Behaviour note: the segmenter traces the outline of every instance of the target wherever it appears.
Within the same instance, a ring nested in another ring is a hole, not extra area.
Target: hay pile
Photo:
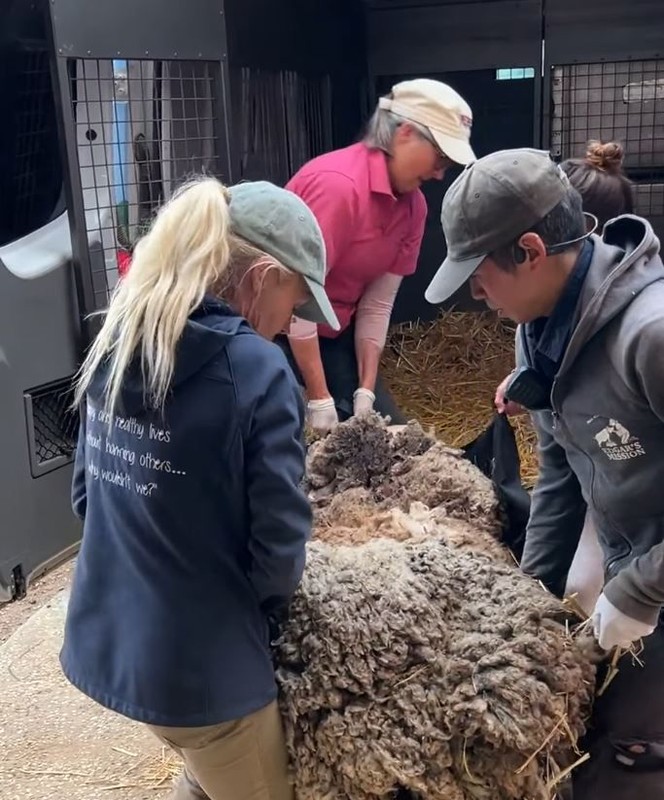
[[[576,759],[572,745],[583,731],[593,692],[594,665],[567,629],[564,606],[517,570],[497,540],[499,508],[489,482],[456,451],[427,436],[414,424],[392,437],[376,415],[347,422],[309,449],[308,480],[316,518],[314,541],[310,545],[306,572],[274,651],[288,744],[294,767],[298,800],[386,800],[398,793],[428,800],[549,800],[560,772]]]
[[[471,441],[485,429],[493,414],[493,401],[496,387],[514,367],[514,326],[490,312],[460,312],[452,310],[443,312],[435,322],[416,324],[407,323],[392,329],[384,354],[382,374],[399,407],[427,428],[432,427],[444,442],[460,447]],[[513,418],[521,458],[522,478],[526,485],[533,485],[537,475],[537,460],[534,431],[527,415]]]

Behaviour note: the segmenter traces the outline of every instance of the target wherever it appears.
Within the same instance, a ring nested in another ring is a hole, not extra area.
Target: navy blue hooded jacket
[[[239,718],[268,705],[277,695],[269,647],[267,613],[286,605],[300,582],[311,525],[311,509],[300,487],[304,469],[303,403],[293,375],[279,347],[263,339],[224,305],[209,299],[188,321],[177,352],[174,380],[164,411],[146,411],[140,367],[134,365],[125,378],[120,404],[110,421],[102,411],[106,370],[100,367],[88,393],[86,418],[81,426],[73,486],[73,509],[84,521],[84,532],[69,604],[61,663],[67,678],[83,692],[106,707],[139,721],[164,726],[203,726]]]

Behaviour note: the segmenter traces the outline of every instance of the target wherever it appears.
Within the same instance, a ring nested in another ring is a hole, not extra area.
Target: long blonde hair
[[[96,371],[105,362],[110,362],[105,392],[105,410],[112,416],[116,407],[125,374],[135,357],[139,355],[145,383],[146,401],[151,407],[158,408],[163,406],[174,373],[176,348],[189,316],[200,304],[209,290],[220,296],[261,259],[266,260],[265,254],[231,232],[228,190],[214,178],[200,178],[183,185],[159,211],[150,230],[136,245],[130,269],[115,289],[101,329],[88,352],[79,372],[76,385],[75,403],[80,403],[89,387]]]

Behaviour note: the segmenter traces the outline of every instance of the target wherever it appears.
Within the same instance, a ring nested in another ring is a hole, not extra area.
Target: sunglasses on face
[[[440,170],[445,169],[454,164],[454,163],[442,150],[433,137],[429,132],[425,133],[421,133],[422,138],[432,146],[437,156],[437,162],[436,169]]]

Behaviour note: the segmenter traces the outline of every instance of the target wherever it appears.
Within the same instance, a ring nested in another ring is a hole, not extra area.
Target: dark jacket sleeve
[[[304,408],[300,390],[284,357],[278,351],[277,368],[273,366],[264,390],[255,403],[245,448],[245,463],[250,519],[250,537],[249,546],[251,558],[249,577],[265,613],[272,613],[286,606],[300,583],[305,563],[305,545],[310,536],[312,524],[311,508],[301,485],[304,473],[305,453],[303,440]]]
[[[538,440],[539,472],[537,482],[532,494],[530,515],[521,566],[524,572],[538,579],[553,593],[562,597],[564,591],[568,573],[578,545],[585,520],[586,508],[577,478],[569,466],[565,452],[554,439],[552,433],[552,414],[548,411],[532,413]]]
[[[85,452],[86,424],[84,411],[81,409],[81,414],[76,452],[74,466],[72,484],[72,507],[75,515],[82,521],[84,521],[87,507],[86,475]]]
[[[569,464],[564,450],[553,438],[553,416],[551,411],[541,411],[530,414],[537,434],[539,465],[538,477],[531,499],[531,508],[521,565],[523,571],[539,580],[551,591],[559,596],[563,596],[568,573],[578,545],[583,527],[587,508],[578,481]],[[519,326],[516,336],[516,366],[528,366],[528,360],[523,340],[523,329]]]

